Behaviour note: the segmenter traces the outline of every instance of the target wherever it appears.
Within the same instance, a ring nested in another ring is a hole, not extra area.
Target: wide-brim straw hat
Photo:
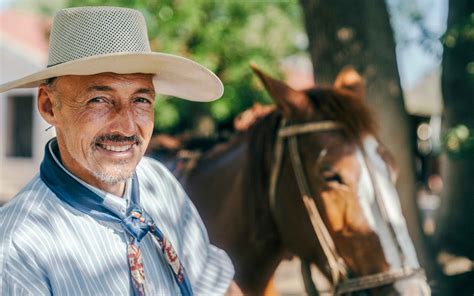
[[[206,68],[195,62],[179,56],[151,51],[144,17],[139,11],[127,8],[109,7],[79,7],[60,10],[55,16],[53,21],[50,38],[47,68],[22,78],[0,85],[0,92],[4,92],[10,89],[36,87],[50,78],[68,75],[90,75],[109,72],[121,74],[141,73],[154,74],[153,81],[157,94],[169,95],[193,101],[212,101],[222,96],[223,92],[222,83],[216,75]]]

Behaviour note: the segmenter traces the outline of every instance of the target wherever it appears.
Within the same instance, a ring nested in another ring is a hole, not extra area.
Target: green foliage
[[[465,6],[460,5],[457,12],[455,11],[456,18],[452,21],[442,39],[444,46],[445,53],[451,57],[450,62],[445,64],[446,68],[451,69],[449,74],[451,77],[452,84],[457,86],[454,90],[450,89],[451,97],[446,97],[447,102],[457,100],[464,103],[468,109],[474,101],[474,13],[472,10],[474,2],[465,1]],[[472,118],[469,120],[460,120],[463,122],[473,124]],[[467,7],[471,7],[470,11]],[[465,115],[469,116],[469,113]]]
[[[443,43],[446,47],[451,48],[455,47],[459,42],[474,42],[474,11],[471,15],[460,23],[454,25],[449,28],[443,37]]]
[[[474,130],[470,129],[466,126],[461,124],[456,126],[452,128],[447,131],[444,137],[443,142],[445,150],[451,157],[458,158],[462,158],[465,156],[474,156]]]
[[[152,50],[181,55],[191,59],[207,67],[219,76],[224,83],[225,91],[223,98],[211,103],[194,103],[172,98],[165,100],[159,98],[156,107],[156,127],[159,131],[170,132],[177,132],[195,127],[198,119],[204,116],[211,116],[219,127],[228,126],[236,115],[256,102],[267,103],[271,101],[261,89],[248,65],[250,61],[254,61],[268,71],[279,75],[279,63],[282,58],[300,51],[295,44],[297,35],[303,32],[297,0],[287,1],[183,0],[68,0],[68,6],[108,5],[134,8],[143,12],[147,22]]]
[[[442,41],[445,47],[445,50],[455,50],[459,52],[459,50],[466,52],[467,61],[465,67],[465,78],[466,84],[474,87],[474,55],[472,55],[472,49],[474,49],[474,11],[458,22],[450,26],[442,38]]]

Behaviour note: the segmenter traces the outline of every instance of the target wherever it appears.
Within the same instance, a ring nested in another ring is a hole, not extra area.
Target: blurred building
[[[32,89],[17,89],[0,94],[0,205],[12,197],[22,186],[28,182],[38,170],[43,154],[44,146],[48,139],[54,136],[54,129],[44,132],[48,127],[47,123],[42,119],[36,107],[37,88]],[[0,82],[2,83],[16,79],[44,68],[47,62],[48,37],[50,25],[49,19],[30,13],[22,11],[7,10],[0,12]]]
[[[418,189],[417,200],[421,213],[423,229],[426,235],[432,235],[436,230],[435,218],[441,199],[440,194],[443,188],[443,180],[441,176],[440,165],[440,153],[442,149],[441,136],[441,130],[443,106],[443,102],[441,88],[441,67],[438,66],[429,71],[410,87],[404,90],[405,104],[406,108],[410,115],[414,129],[411,134],[416,141],[415,161],[416,175],[416,180]]]
[[[413,84],[414,85],[404,90],[405,105],[409,114],[425,117],[429,117],[439,115],[441,115],[443,108],[443,102],[441,88],[441,67],[437,66],[428,72]]]

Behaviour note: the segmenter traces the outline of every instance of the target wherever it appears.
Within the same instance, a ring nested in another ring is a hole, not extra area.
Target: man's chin
[[[129,161],[125,162],[117,163],[110,164],[106,166],[104,164],[101,168],[97,169],[91,171],[95,178],[99,181],[109,185],[113,185],[124,182],[130,178],[133,174],[136,168],[136,164],[134,165]]]
[[[120,174],[103,171],[94,171],[93,174],[96,179],[101,182],[110,185],[115,185],[126,181],[132,176],[133,172],[127,173],[121,172]]]

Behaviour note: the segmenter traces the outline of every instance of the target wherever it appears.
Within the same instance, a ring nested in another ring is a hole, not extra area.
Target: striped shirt
[[[0,208],[0,295],[131,295],[131,283],[127,255],[128,236],[118,223],[99,221],[73,208],[55,196],[37,175],[9,202]],[[196,295],[221,295],[225,293],[234,275],[234,271],[231,261],[225,252],[210,244],[206,230],[194,206],[172,174],[161,164],[154,160],[144,157],[135,170],[140,183],[140,204],[165,234],[172,243],[188,275],[194,291]],[[165,260],[156,247],[150,235],[146,235],[141,242],[141,246],[146,280],[146,294],[151,295],[179,295],[179,289]],[[119,211],[126,206],[126,200],[103,192],[98,192]]]

